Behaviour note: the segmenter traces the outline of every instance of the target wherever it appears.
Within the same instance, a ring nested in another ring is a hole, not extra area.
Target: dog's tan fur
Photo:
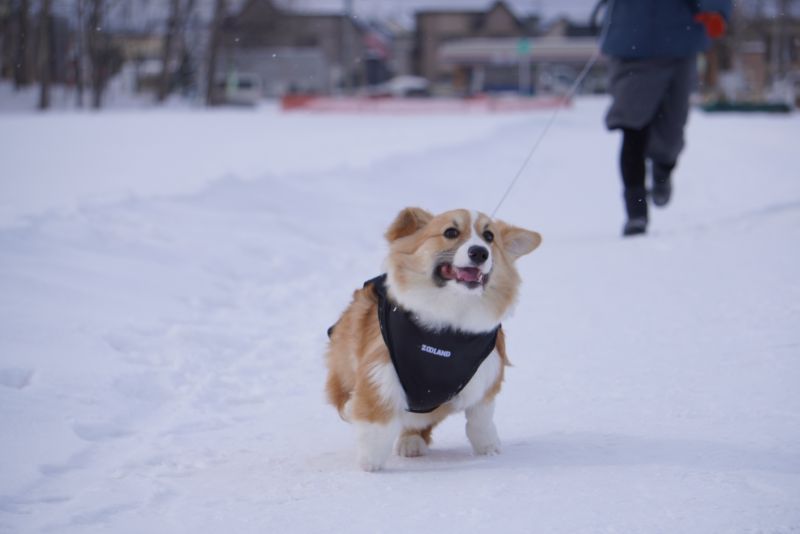
[[[480,321],[497,325],[508,313],[516,298],[520,279],[514,265],[516,259],[536,248],[541,240],[539,234],[492,220],[484,214],[477,214],[464,210],[455,210],[435,216],[419,208],[407,208],[400,213],[385,233],[390,248],[386,264],[389,296],[397,303],[414,294],[433,295],[444,290],[433,283],[432,276],[438,258],[458,248],[474,234],[479,236],[488,230],[495,235],[490,247],[493,265],[489,281],[472,303],[481,307]],[[391,359],[382,337],[377,316],[378,301],[371,287],[355,290],[352,301],[333,329],[327,355],[328,375],[326,387],[327,397],[345,420],[383,425],[403,420],[401,439],[417,436],[426,444],[430,444],[432,428],[457,409],[453,402],[447,402],[429,414],[414,414],[413,422],[404,420],[403,408],[388,398],[373,374],[375,370],[391,364]],[[491,402],[500,391],[504,373],[503,368],[509,363],[506,355],[504,333],[500,329],[495,348],[501,362],[496,376],[484,392],[481,402]],[[468,330],[472,327],[444,315],[440,317],[435,309],[413,309],[435,324]],[[458,239],[448,239],[443,235],[447,228],[456,228],[460,233]],[[409,457],[421,453],[415,449],[405,452]]]

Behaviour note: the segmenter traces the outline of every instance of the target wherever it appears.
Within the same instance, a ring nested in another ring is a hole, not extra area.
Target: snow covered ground
[[[621,240],[622,211],[615,159],[619,139],[601,128],[604,99],[586,99],[562,114],[498,216],[543,233],[544,245],[519,263],[525,284],[515,315],[505,323],[512,366],[495,417],[505,447],[502,456],[473,457],[458,416],[437,428],[429,457],[391,460],[387,472],[366,475],[355,466],[353,432],[323,400],[325,332],[363,281],[378,274],[385,249],[381,234],[399,208],[416,204],[436,212],[460,206],[491,212],[547,118],[548,114],[394,117],[282,114],[270,106],[254,112],[171,110],[2,115],[0,124],[0,532],[128,533],[397,532],[685,533],[800,533],[800,188],[797,169],[800,117],[692,115],[673,206],[653,213],[648,237]]]

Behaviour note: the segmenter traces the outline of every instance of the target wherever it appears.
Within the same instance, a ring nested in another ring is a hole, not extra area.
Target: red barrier
[[[566,107],[571,106],[571,101],[563,97],[525,97],[509,96],[499,97],[481,96],[466,98],[407,98],[358,96],[354,97],[336,97],[297,95],[287,95],[282,98],[281,106],[284,111],[303,111],[337,113],[378,113],[401,114],[446,113],[476,113],[525,111],[551,109],[561,106]]]

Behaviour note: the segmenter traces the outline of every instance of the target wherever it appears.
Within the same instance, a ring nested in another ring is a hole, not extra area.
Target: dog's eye
[[[451,227],[451,228],[446,229],[443,235],[447,238],[449,239],[453,239],[457,238],[460,234],[459,230],[455,228]]]
[[[494,234],[491,231],[487,230],[483,232],[483,237],[486,242],[489,243],[493,242],[494,238]]]

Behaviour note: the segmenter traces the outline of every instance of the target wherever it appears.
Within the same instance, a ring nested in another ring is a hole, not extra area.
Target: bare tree
[[[80,109],[83,107],[84,100],[83,96],[84,90],[85,43],[84,10],[85,4],[85,0],[76,0],[77,18],[78,22],[77,26],[78,30],[75,64],[74,66],[75,70],[76,95],[77,105]]]
[[[189,31],[191,20],[195,13],[196,0],[186,0],[182,13],[181,26],[180,24],[179,31],[178,48],[176,53],[176,57],[180,58],[181,65],[178,69],[190,67],[184,63],[189,57],[189,44],[187,35]],[[187,85],[191,82],[185,78],[180,80],[181,83]]]
[[[88,51],[91,69],[92,108],[99,109],[102,105],[102,98],[105,87],[107,74],[105,65],[106,45],[102,25],[103,20],[104,0],[91,0],[91,9],[87,23],[88,43]]]
[[[17,25],[18,31],[14,67],[14,74],[15,88],[18,89],[26,86],[31,82],[29,60],[30,53],[29,46],[29,15],[30,9],[29,0],[20,0],[17,15],[18,20]]]
[[[194,9],[195,0],[171,0],[170,9],[162,51],[162,68],[159,80],[157,98],[159,102],[163,102],[172,90],[174,59],[182,56],[186,46],[185,39],[186,25]]]
[[[226,11],[226,0],[215,0],[215,6],[211,28],[211,32],[208,49],[207,66],[206,105],[211,106],[218,104],[218,97],[215,90],[215,86],[217,66],[219,49],[221,44],[221,37],[222,24]]]
[[[38,51],[38,60],[40,84],[40,88],[39,109],[44,110],[50,108],[50,94],[52,67],[52,62],[53,26],[51,14],[52,8],[52,0],[42,0],[42,4],[40,9],[39,26],[39,31],[40,37]]]
[[[173,50],[177,37],[181,13],[181,4],[180,0],[171,0],[170,12],[167,21],[167,25],[162,52],[162,68],[159,82],[157,98],[159,102],[163,102],[169,94],[171,87],[172,72],[171,67],[171,62],[174,55]]]

